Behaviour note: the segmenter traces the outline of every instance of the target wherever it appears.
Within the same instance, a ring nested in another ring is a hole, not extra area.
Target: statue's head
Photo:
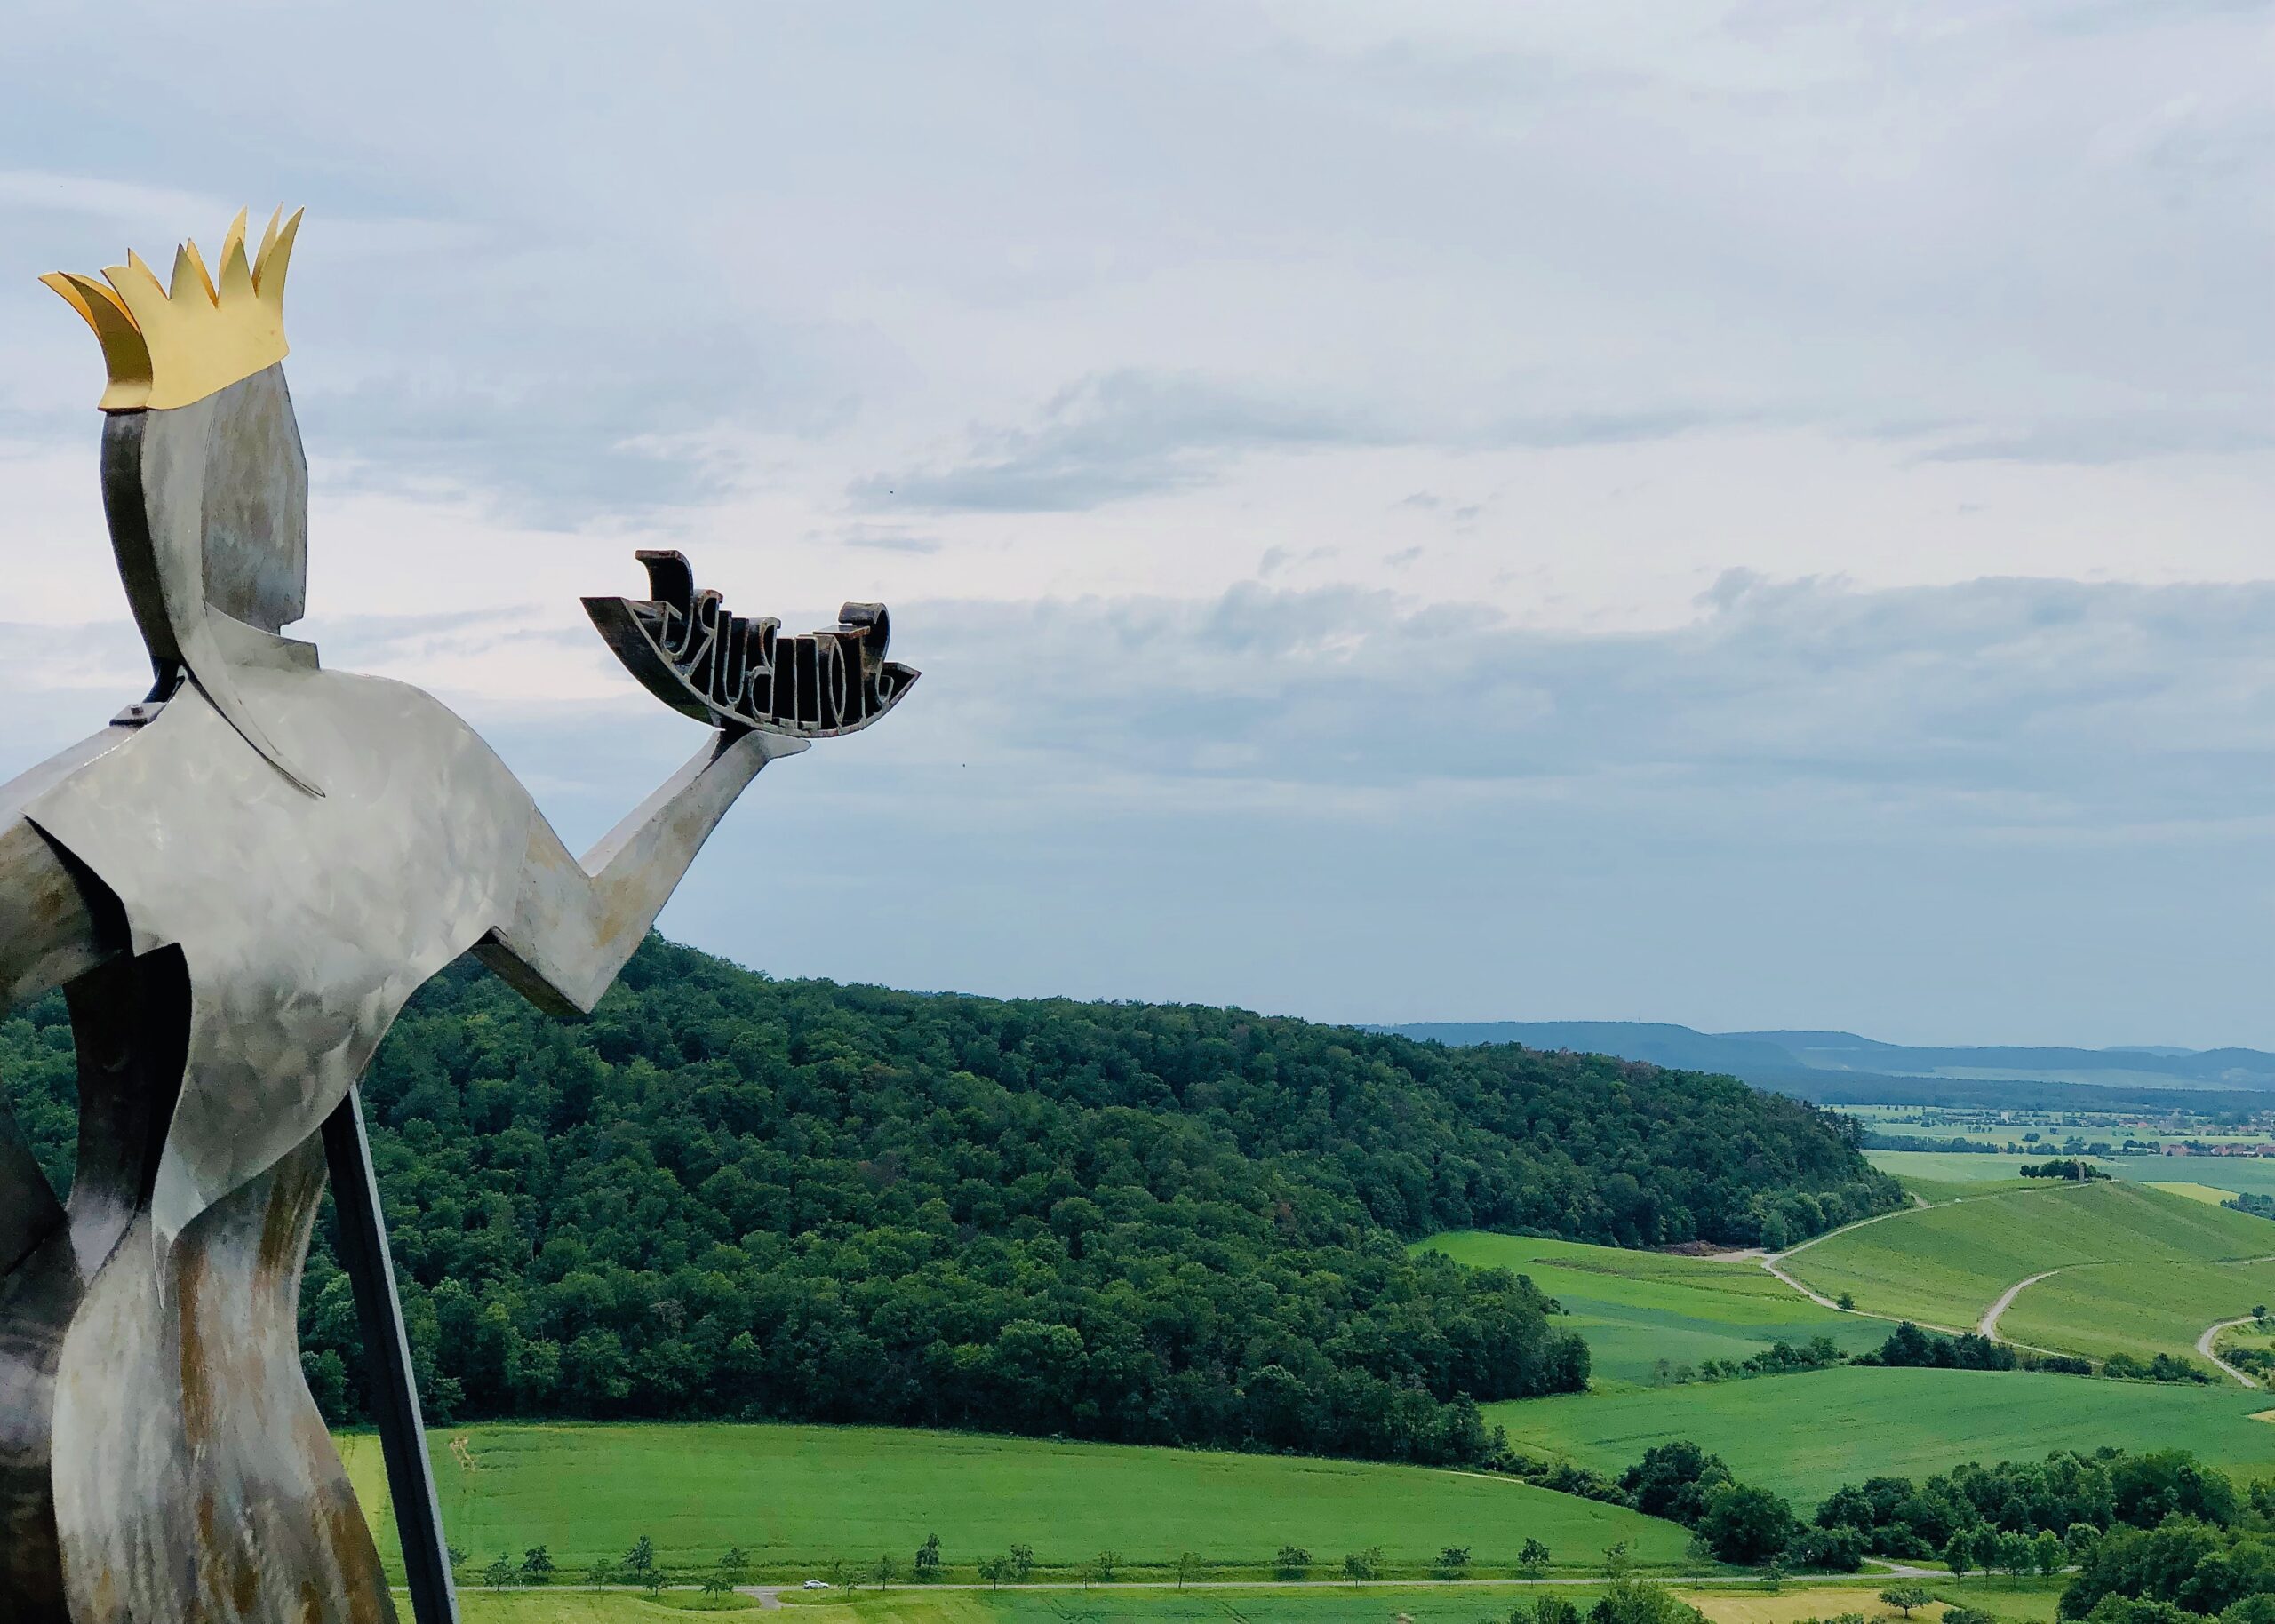
[[[307,473],[281,363],[287,352],[281,312],[286,274],[300,218],[277,212],[255,254],[248,252],[242,211],[222,242],[218,283],[193,242],[178,249],[169,287],[136,254],[95,278],[61,272],[42,278],[84,317],[100,341],[110,377],[104,396],[103,488],[111,537],[130,604],[156,669],[158,700],[187,676],[261,754],[303,787],[313,787],[284,761],[244,705],[230,671],[306,611]]]

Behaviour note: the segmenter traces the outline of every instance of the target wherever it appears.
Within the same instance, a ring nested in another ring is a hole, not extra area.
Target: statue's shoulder
[[[324,670],[281,675],[272,683],[260,675],[244,683],[260,713],[275,717],[278,734],[320,776],[372,792],[426,794],[413,786],[446,779],[459,793],[478,792],[486,801],[500,795],[517,802],[523,797],[511,772],[475,728],[439,697],[409,681],[359,673]]]
[[[0,827],[11,824],[31,813],[52,792],[73,780],[115,751],[132,741],[138,730],[114,725],[84,739],[0,784]]]
[[[435,696],[409,681],[373,674],[327,669],[294,674],[280,686],[280,702],[292,709],[331,713],[341,718],[443,737],[479,737],[471,726]]]
[[[330,670],[240,667],[233,673],[248,708],[312,777],[323,794],[308,796],[238,736],[192,684],[159,705],[144,707],[136,724],[112,726],[0,789],[0,812],[12,806],[45,824],[60,819],[65,802],[93,813],[172,823],[193,808],[208,816],[294,816],[331,804],[400,804],[411,811],[471,799],[498,812],[521,809],[528,800],[510,771],[475,729],[440,699],[411,683],[379,676]]]

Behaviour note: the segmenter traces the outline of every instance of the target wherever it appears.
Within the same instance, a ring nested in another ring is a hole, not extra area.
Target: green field
[[[1024,1542],[1045,1568],[1073,1571],[1101,1549],[1116,1549],[1131,1565],[1163,1565],[1187,1550],[1210,1561],[1265,1566],[1283,1542],[1301,1545],[1334,1562],[1345,1551],[1380,1546],[1393,1563],[1423,1564],[1446,1545],[1471,1546],[1479,1565],[1507,1573],[1526,1538],[1542,1540],[1562,1563],[1585,1565],[1617,1540],[1632,1540],[1639,1563],[1663,1568],[1684,1564],[1688,1532],[1674,1524],[1502,1478],[1413,1467],[881,1429],[762,1424],[486,1425],[432,1433],[429,1444],[447,1528],[475,1564],[542,1543],[573,1574],[650,1535],[667,1567],[711,1564],[729,1545],[741,1545],[767,1575],[799,1578],[890,1552],[903,1564],[929,1534],[938,1534],[947,1563],[968,1576],[974,1562]],[[395,1540],[374,1440],[345,1439],[356,1486],[391,1560]]]
[[[783,1598],[796,1624],[1385,1624],[1401,1616],[1417,1624],[1469,1624],[1505,1619],[1513,1606],[1536,1593],[1522,1585],[1257,1587],[1131,1589],[963,1591],[900,1587],[888,1592],[810,1598],[794,1593]],[[1876,1598],[1886,1576],[1840,1583],[1790,1581],[1774,1595],[1752,1583],[1676,1588],[1678,1596],[1705,1612],[1714,1624],[1783,1624],[1851,1611],[1873,1618],[1888,1611]],[[633,1595],[578,1593],[555,1590],[461,1593],[467,1624],[667,1624],[680,1610]],[[2002,1620],[2051,1624],[2058,1582],[1977,1580],[1929,1586],[1943,1596],[1992,1611]],[[1594,1585],[1557,1587],[1585,1612],[1600,1593]],[[1944,1610],[1941,1602],[1914,1612],[1915,1620],[1934,1624]]]
[[[1784,1265],[1795,1278],[1831,1297],[1850,1292],[1861,1310],[1954,1329],[1969,1329],[2008,1286],[2046,1270],[2096,1262],[2205,1262],[2255,1256],[2275,1250],[2275,1223],[2138,1183],[2105,1182],[1984,1195],[1861,1225],[1790,1253]],[[2201,1324],[2167,1349],[2185,1355]],[[2062,1341],[2046,1345],[2083,1352],[2092,1349]],[[2000,1329],[2015,1340],[2028,1341],[2017,1325]]]
[[[1566,1310],[1590,1345],[1596,1382],[1604,1389],[1650,1385],[1659,1362],[1695,1365],[1707,1359],[1744,1359],[1779,1339],[1798,1342],[1823,1334],[1852,1354],[1878,1347],[1888,1333],[1887,1325],[1819,1307],[1801,1297],[1752,1261],[1730,1262],[1592,1246],[1561,1240],[1464,1230],[1434,1237],[1418,1244],[1480,1267],[1504,1267],[1529,1277]]]
[[[2232,1193],[2275,1194],[2275,1158],[2137,1156],[2092,1158],[2095,1165],[2123,1181],[2150,1183],[2191,1182]],[[1952,1152],[1869,1150],[1864,1153],[1872,1164],[1899,1177],[1909,1187],[1920,1180],[1951,1185],[2018,1180],[2018,1167],[2044,1158]]]
[[[2000,1319],[2000,1334],[2032,1345],[2073,1349],[2100,1357],[2120,1351],[2146,1360],[2158,1352],[2191,1351],[2199,1335],[2214,1322],[2248,1315],[2255,1307],[2275,1302],[2275,1261],[2239,1264],[2115,1264],[2086,1266],[2052,1276],[2024,1289]]]
[[[2234,1191],[2191,1182],[2155,1182],[2150,1187],[2215,1206],[2223,1205],[2235,1195]]]
[[[2050,1374],[1846,1367],[1818,1373],[1689,1386],[1662,1391],[1561,1397],[1486,1405],[1488,1420],[1506,1429],[1514,1446],[1613,1473],[1636,1460],[1652,1445],[1688,1437],[1722,1455],[1739,1477],[1766,1483],[1809,1508],[1839,1484],[1883,1473],[1921,1477],[1965,1461],[2039,1458],[2053,1448],[2189,1448],[2206,1461],[2251,1477],[2275,1471],[2275,1426],[2247,1419],[2269,1405],[2268,1395],[2229,1383],[2210,1387],[2125,1382]]]
[[[1933,1204],[1963,1196],[1986,1193],[1985,1185],[2014,1190],[2042,1186],[2044,1182],[2024,1180],[2016,1171],[2027,1158],[2010,1157],[1959,1153],[1871,1150],[1864,1154],[1873,1166],[1897,1177],[1905,1188]]]

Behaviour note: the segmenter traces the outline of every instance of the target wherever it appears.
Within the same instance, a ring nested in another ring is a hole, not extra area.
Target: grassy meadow
[[[2191,1449],[2205,1461],[2249,1477],[2275,1473],[2275,1426],[2248,1418],[2269,1406],[2269,1395],[2229,1383],[2209,1388],[2038,1373],[1841,1367],[1823,1372],[1626,1393],[1572,1395],[1485,1406],[1489,1421],[1505,1427],[1515,1447],[1608,1471],[1623,1469],[1652,1445],[1687,1437],[1723,1456],[1739,1477],[1772,1486],[1808,1509],[1840,1484],[1881,1473],[1922,1477],[1966,1460],[2038,1459],[2054,1448]]]
[[[1795,1278],[1831,1297],[1850,1292],[1860,1309],[1950,1328],[1969,1329],[2009,1286],[2045,1270],[2104,1262],[2200,1263],[2258,1256],[2275,1250],[2275,1223],[2139,1183],[2111,1181],[1988,1194],[1909,1213],[1855,1228],[1792,1253],[1784,1265]],[[2202,1325],[2200,1322],[2165,1349],[2185,1356]],[[2018,1326],[2001,1325],[2004,1334],[2027,1341]],[[2071,1351],[2073,1343],[2059,1340],[2044,1345]]]
[[[2099,1357],[2121,1351],[2145,1359],[2156,1353],[2191,1349],[2204,1329],[2215,1321],[2243,1317],[2259,1305],[2275,1302],[2275,1261],[2231,1264],[2103,1264],[2074,1268],[2032,1285],[2019,1294],[2000,1320],[2000,1335],[2035,1345],[2071,1349]],[[2275,1224],[2270,1224],[2270,1240],[2275,1242]]]
[[[964,1591],[898,1587],[887,1592],[810,1598],[793,1593],[783,1597],[792,1624],[1388,1624],[1401,1616],[1417,1624],[1496,1624],[1532,1593],[1527,1586],[1465,1584],[1454,1586],[1202,1587],[1193,1588]],[[461,1593],[466,1624],[661,1624],[696,1604],[693,1596],[577,1593],[557,1588],[548,1590]],[[1772,1594],[1752,1583],[1675,1588],[1715,1624],[1793,1624],[1803,1619],[1857,1611],[1872,1620],[1889,1612],[1876,1598],[1888,1580],[1866,1577],[1847,1583],[1792,1582]],[[1977,1580],[1929,1585],[1943,1598],[1912,1614],[1920,1624],[1938,1624],[1947,1602],[1973,1604],[2023,1624],[2052,1624],[2057,1583]],[[1585,1611],[1600,1595],[1597,1586],[1560,1586],[1557,1592]],[[754,1598],[732,1597],[727,1606],[755,1610]]]
[[[1799,1295],[1752,1261],[1727,1261],[1628,1250],[1545,1238],[1459,1230],[1433,1237],[1417,1245],[1480,1267],[1503,1267],[1529,1277],[1563,1307],[1590,1345],[1596,1386],[1608,1389],[1651,1385],[1659,1361],[1695,1365],[1707,1359],[1743,1359],[1779,1340],[1799,1342],[1822,1334],[1852,1354],[1880,1346],[1888,1332],[1885,1324],[1823,1308]]]
[[[1941,1205],[1956,1200],[1976,1198],[1986,1195],[2046,1188],[2043,1184],[2020,1179],[1968,1182],[1950,1182],[1920,1178],[1908,1174],[1900,1176],[1899,1183],[1922,1205]]]
[[[1121,1553],[1123,1579],[1158,1580],[1187,1551],[1224,1580],[1260,1580],[1282,1543],[1311,1550],[1314,1579],[1332,1578],[1346,1551],[1379,1547],[1398,1575],[1419,1576],[1443,1546],[1469,1547],[1479,1578],[1505,1579],[1524,1540],[1541,1540],[1567,1574],[1592,1572],[1605,1547],[1627,1540],[1645,1572],[1696,1572],[1682,1528],[1504,1478],[1425,1468],[884,1429],[771,1424],[495,1424],[435,1431],[430,1443],[447,1524],[475,1572],[493,1556],[545,1543],[567,1580],[650,1535],[666,1568],[690,1578],[739,1545],[762,1582],[861,1571],[889,1553],[904,1573],[927,1535],[939,1535],[950,1580],[972,1580],[978,1560],[1024,1543],[1036,1551],[1038,1580],[1071,1578],[1100,1549]],[[1690,1437],[1807,1511],[1839,1484],[1887,1472],[1921,1478],[1968,1459],[2032,1458],[2056,1447],[2184,1448],[2246,1478],[2275,1472],[2275,1435],[2265,1392],[2012,1373],[1847,1368],[1785,1377],[1657,1387],[1657,1364],[1742,1358],[1776,1341],[1828,1336],[1852,1353],[1880,1344],[1887,1321],[1812,1305],[1750,1260],[1700,1258],[1459,1231],[1421,1244],[1464,1262],[1529,1274],[1589,1340],[1599,1379],[1590,1393],[1486,1406],[1518,1448],[1616,1473],[1655,1444]],[[2141,1182],[2071,1186],[2012,1180],[1943,1180],[1906,1169],[1906,1183],[1932,1205],[1804,1246],[1786,1266],[1827,1296],[1852,1291],[1862,1309],[1963,1327],[2017,1279],[2061,1269],[2020,1294],[2000,1325],[2012,1340],[2089,1353],[2186,1351],[2205,1325],[2275,1298],[2275,1262],[2216,1262],[2275,1253],[2275,1225]],[[787,1596],[804,1624],[1036,1624],[1233,1619],[1247,1624],[1384,1624],[1401,1612],[1417,1624],[1505,1619],[1518,1586],[1228,1588],[891,1590]],[[469,1624],[619,1624],[699,1608],[697,1596],[592,1593],[566,1585],[534,1593],[470,1591]],[[1870,1593],[1795,1606],[1812,1588],[1703,1590],[1716,1624],[1784,1624],[1810,1613],[1874,1610]],[[355,1435],[343,1448],[391,1563],[395,1535],[375,1440]],[[2051,1619],[2052,1596],[2024,1587],[1992,1607],[2008,1620]],[[1952,1156],[1968,1170],[2006,1158]]]
[[[889,1552],[904,1568],[927,1535],[938,1533],[950,1570],[969,1578],[975,1562],[1025,1542],[1042,1568],[1071,1573],[1101,1549],[1117,1550],[1131,1568],[1161,1567],[1187,1550],[1208,1561],[1264,1569],[1282,1543],[1301,1545],[1331,1565],[1345,1552],[1379,1546],[1392,1562],[1420,1569],[1444,1546],[1469,1546],[1481,1571],[1508,1574],[1525,1540],[1540,1539],[1561,1564],[1585,1569],[1616,1541],[1631,1541],[1639,1564],[1664,1569],[1686,1565],[1687,1531],[1672,1524],[1499,1477],[1417,1467],[990,1437],[922,1430],[775,1424],[499,1424],[434,1431],[429,1445],[447,1528],[475,1566],[544,1543],[565,1574],[577,1575],[648,1534],[667,1569],[708,1566],[728,1546],[742,1546],[766,1577],[819,1576],[834,1560],[859,1565]],[[360,1435],[341,1440],[359,1495],[391,1560],[395,1539],[376,1439]]]

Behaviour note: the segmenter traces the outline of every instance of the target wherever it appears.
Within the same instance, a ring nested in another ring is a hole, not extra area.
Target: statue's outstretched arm
[[[510,919],[491,932],[474,951],[487,965],[538,1006],[557,1014],[591,1011],[644,936],[706,840],[735,800],[769,760],[808,749],[806,740],[751,732],[732,737],[721,733],[579,860],[572,858],[543,816],[534,816],[516,904]]]
[[[749,619],[726,612],[716,592],[699,592],[684,554],[659,549],[636,554],[649,575],[650,599],[589,597],[583,603],[603,639],[643,686],[673,709],[722,729],[702,752],[578,864],[540,818],[534,819],[518,901],[510,921],[492,930],[475,951],[534,1003],[558,1013],[591,1010],[644,936],[698,851],[730,804],[769,760],[805,750],[811,738],[841,736],[867,728],[903,698],[920,673],[885,658],[891,626],[882,604],[847,603],[836,625],[807,634],[784,635],[772,617]]]

